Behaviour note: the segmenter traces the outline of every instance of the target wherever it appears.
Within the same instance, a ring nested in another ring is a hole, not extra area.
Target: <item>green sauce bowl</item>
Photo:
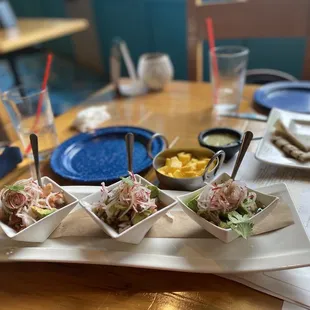
[[[215,152],[222,150],[225,152],[225,160],[227,161],[229,160],[239,151],[241,144],[242,133],[236,130],[229,128],[213,128],[211,129],[205,130],[199,133],[198,139],[199,143],[202,147],[205,147],[214,151]],[[216,146],[210,145],[204,141],[207,136],[212,134],[228,134],[232,135],[236,137],[236,142],[231,143],[231,144],[220,146]]]

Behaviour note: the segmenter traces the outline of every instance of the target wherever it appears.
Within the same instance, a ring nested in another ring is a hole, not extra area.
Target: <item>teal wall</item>
[[[186,10],[185,6],[186,0],[92,0],[96,27],[105,67],[105,72],[109,71],[107,67],[110,47],[113,37],[119,36],[127,42],[135,63],[141,53],[157,51],[169,53],[175,68],[175,79],[187,79],[186,25]],[[250,48],[250,55],[249,68],[269,68],[282,70],[300,78],[302,70],[305,43],[305,39],[252,39],[250,40],[234,40],[217,42],[217,45],[230,44],[241,44]],[[37,16],[60,17],[66,17],[64,0],[9,0],[18,16]],[[73,51],[71,39],[63,38],[47,44],[57,52],[72,55]],[[205,48],[205,62],[204,66],[205,78],[208,81],[208,71],[207,42]]]

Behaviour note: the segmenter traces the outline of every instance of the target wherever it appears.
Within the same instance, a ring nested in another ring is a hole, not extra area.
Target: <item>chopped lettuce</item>
[[[6,185],[4,186],[7,190],[8,189],[12,191],[15,191],[16,192],[24,190],[24,186],[22,185]]]
[[[141,213],[137,213],[133,218],[132,221],[133,225],[137,224],[138,223],[146,218],[153,213],[151,212],[153,211],[147,210],[145,210],[145,211]]]
[[[130,177],[125,178],[121,177],[121,179],[122,181],[130,186],[133,186],[134,185],[134,181],[131,179],[130,178]]]
[[[189,208],[193,211],[197,213],[198,211],[197,200],[198,196],[194,198],[190,201],[189,201],[187,205],[188,207]]]
[[[219,222],[218,226],[225,229],[231,229],[238,233],[241,236],[246,239],[252,234],[253,227],[253,223],[250,222],[250,218],[248,213],[243,207],[241,211],[240,205],[237,211],[233,211],[228,213],[220,213],[220,217],[221,221]],[[213,222],[209,216],[213,213],[208,213],[208,216],[204,213],[199,214],[198,212],[199,210],[197,204],[197,196],[187,203],[187,207],[194,211],[207,220]]]

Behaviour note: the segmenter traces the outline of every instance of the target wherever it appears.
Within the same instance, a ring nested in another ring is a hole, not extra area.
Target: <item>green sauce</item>
[[[205,143],[211,146],[219,147],[220,146],[224,146],[235,143],[239,140],[238,137],[232,134],[226,133],[216,133],[208,135],[203,139],[204,143]]]

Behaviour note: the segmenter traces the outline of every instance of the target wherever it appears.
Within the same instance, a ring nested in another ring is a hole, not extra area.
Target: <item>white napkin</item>
[[[78,113],[76,118],[73,123],[72,126],[78,130],[78,131],[83,132],[91,131],[97,128],[104,122],[110,119],[111,115],[107,112],[106,106],[101,106],[97,107],[93,107],[87,108],[83,110]]]

